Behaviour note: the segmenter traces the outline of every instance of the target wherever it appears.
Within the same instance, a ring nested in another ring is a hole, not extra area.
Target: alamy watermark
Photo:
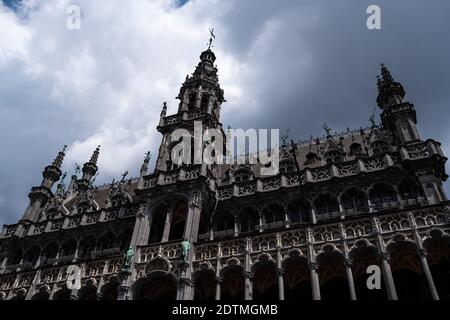
[[[210,128],[203,130],[203,126],[201,121],[195,121],[193,135],[189,130],[180,128],[174,130],[170,136],[171,142],[173,142],[170,152],[172,163],[176,165],[205,164],[209,165],[214,164],[261,164],[261,175],[276,175],[279,171],[279,129],[271,129],[269,134],[269,130],[265,129],[250,129],[246,130],[229,128],[225,132],[220,129]],[[267,144],[270,138],[270,145]],[[225,147],[226,153],[223,152]]]
[[[67,29],[72,30],[80,30],[81,28],[81,14],[82,14],[80,6],[72,4],[67,7],[66,12],[68,16],[66,21],[66,25]]]
[[[366,24],[368,29],[371,30],[380,30],[381,28],[381,8],[377,5],[371,5],[367,8],[366,13],[370,15],[367,19]]]

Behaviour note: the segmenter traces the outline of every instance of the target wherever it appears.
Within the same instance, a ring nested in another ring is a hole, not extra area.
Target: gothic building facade
[[[165,104],[157,130],[163,135],[154,171],[149,172],[149,156],[144,159],[139,177],[117,181],[100,187],[93,184],[101,148],[96,149],[79,174],[74,174],[66,188],[61,170],[65,150],[61,150],[51,165],[45,167],[41,184],[31,189],[28,206],[18,224],[3,226],[0,236],[0,299],[67,300],[154,300],[159,299],[200,300],[367,300],[450,299],[450,213],[442,182],[447,179],[444,166],[446,161],[439,142],[421,137],[416,127],[416,114],[413,104],[404,101],[405,92],[401,84],[394,81],[388,69],[382,64],[377,103],[381,110],[381,124],[362,129],[291,144],[283,143],[280,147],[279,173],[271,176],[261,175],[261,166],[244,164],[234,165],[176,164],[171,160],[172,149],[178,141],[171,141],[171,133],[176,129],[193,130],[194,121],[202,121],[203,129],[214,128],[224,131],[220,120],[221,106],[226,100],[219,84],[214,52],[210,48],[201,54],[200,61],[193,74],[187,77],[180,90],[178,113],[168,116]],[[368,290],[367,283],[369,266],[381,272],[381,289]]]

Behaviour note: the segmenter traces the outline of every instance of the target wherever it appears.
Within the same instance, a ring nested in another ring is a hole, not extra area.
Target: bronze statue
[[[182,250],[181,255],[182,261],[187,262],[189,258],[190,246],[190,242],[186,239],[184,239],[181,243]]]
[[[125,255],[124,256],[123,271],[128,271],[130,270],[131,262],[132,264],[132,259],[134,255],[134,249],[131,247],[129,247],[129,248]]]

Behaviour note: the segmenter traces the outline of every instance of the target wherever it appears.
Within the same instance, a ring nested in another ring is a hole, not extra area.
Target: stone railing
[[[145,176],[143,179],[143,183],[140,189],[149,189],[153,188],[157,186],[174,184],[180,181],[187,181],[196,179],[201,176],[206,176],[207,174],[206,165],[191,165],[189,166],[183,166],[173,170],[163,172],[159,172],[154,174]]]
[[[35,270],[30,271],[26,271],[21,268],[21,272],[12,274],[11,272],[0,276],[0,294],[7,296],[13,289],[13,292],[21,288],[30,289],[32,284],[34,285],[37,290],[40,286],[47,285],[51,288],[54,286],[60,286],[68,280],[67,265],[56,266],[54,265],[48,265],[39,271]],[[116,257],[107,259],[90,262],[83,262],[79,261],[71,264],[78,266],[81,270],[82,286],[86,285],[87,280],[95,281],[96,285],[104,284],[111,276],[118,277],[123,263],[123,258]],[[16,269],[20,268],[18,265]]]
[[[138,247],[138,263],[145,263],[150,261],[158,257],[163,257],[169,260],[175,260],[180,258],[181,252],[181,241],[172,241],[172,242],[153,244]]]
[[[260,192],[265,192],[279,189],[282,187],[294,187],[299,185],[299,175],[302,183],[315,183],[327,181],[333,178],[343,178],[357,175],[362,172],[369,172],[380,171],[399,164],[400,159],[403,160],[408,159],[410,160],[430,157],[434,154],[440,154],[439,148],[434,141],[429,141],[405,147],[400,147],[404,150],[399,153],[386,154],[364,158],[360,158],[346,162],[331,164],[313,168],[304,168],[300,173],[292,172],[275,176],[257,178],[253,180],[242,182],[235,182],[228,184],[219,186],[218,191],[219,199],[224,200],[234,197],[238,197],[250,195]]]

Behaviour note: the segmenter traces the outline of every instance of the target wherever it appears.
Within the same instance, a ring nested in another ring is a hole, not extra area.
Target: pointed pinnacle
[[[65,151],[67,147],[67,145],[64,145],[63,149],[60,151],[55,159],[52,164],[52,166],[59,168],[61,167],[65,154]]]
[[[96,165],[98,160],[100,149],[100,144],[96,149],[92,155],[90,160],[89,162],[95,165]]]

